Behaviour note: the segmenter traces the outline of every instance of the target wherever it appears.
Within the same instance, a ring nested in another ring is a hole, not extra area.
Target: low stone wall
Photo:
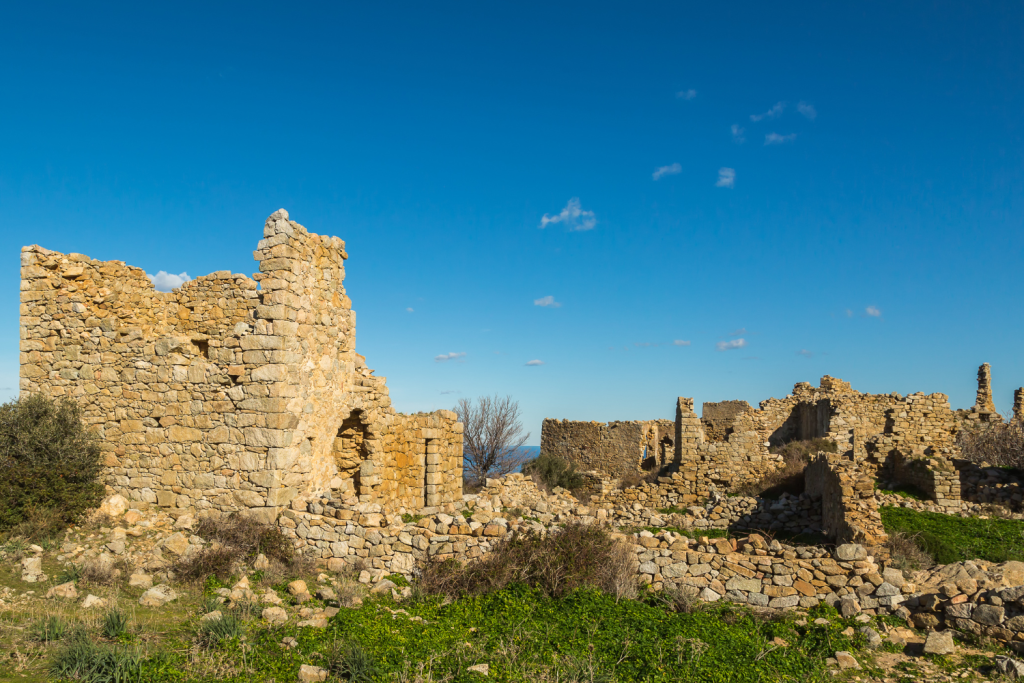
[[[805,473],[806,492],[808,496],[821,498],[822,516],[826,532],[842,543],[854,542],[874,546],[882,545],[887,539],[881,520],[874,493],[874,480],[859,468],[856,463],[839,456],[819,452],[808,466]]]
[[[892,476],[894,483],[913,486],[933,500],[941,507],[958,508],[961,496],[961,482],[953,461],[944,457],[914,457],[902,451],[893,451],[892,468]]]

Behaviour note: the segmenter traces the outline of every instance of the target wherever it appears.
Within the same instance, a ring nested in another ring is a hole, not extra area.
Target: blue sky
[[[281,206],[313,232],[340,236],[349,250],[346,287],[358,313],[358,349],[389,383],[396,407],[404,412],[449,407],[461,396],[508,392],[519,400],[535,445],[543,417],[602,420],[673,417],[675,396],[759,401],[830,373],[864,391],[947,392],[955,409],[972,405],[978,364],[992,362],[997,407],[1005,413],[1023,380],[1021,286],[1024,231],[1024,6],[1017,2],[973,3],[593,3],[307,3],[297,7],[256,3],[79,4],[38,2],[0,9],[7,30],[0,46],[0,209],[0,399],[18,391],[18,248],[29,243],[191,277],[219,270],[254,273],[251,255],[266,216]]]

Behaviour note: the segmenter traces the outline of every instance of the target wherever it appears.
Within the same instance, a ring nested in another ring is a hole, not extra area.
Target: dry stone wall
[[[541,452],[567,460],[583,470],[597,470],[616,477],[622,477],[646,471],[656,470],[673,461],[675,451],[672,421],[666,420],[611,422],[607,423],[546,419],[542,422],[541,441]]]
[[[879,546],[887,540],[874,494],[874,480],[858,467],[855,462],[838,455],[818,453],[805,470],[805,492],[809,497],[821,497],[822,518],[826,533],[841,543],[859,543],[871,546]]]
[[[246,510],[271,519],[287,506],[304,507],[307,501],[357,478],[359,501],[396,505],[438,504],[461,498],[461,427],[447,410],[430,417],[408,417],[395,414],[383,378],[374,377],[355,350],[355,315],[343,286],[346,254],[343,240],[310,233],[281,210],[268,217],[254,257],[260,266],[253,278],[224,271],[191,280],[173,292],[157,293],[141,268],[32,246],[22,249],[21,320],[21,391],[71,397],[83,406],[85,418],[102,436],[108,486],[133,500],[167,508],[219,512]],[[336,441],[353,414],[360,433],[356,470],[337,452]]]

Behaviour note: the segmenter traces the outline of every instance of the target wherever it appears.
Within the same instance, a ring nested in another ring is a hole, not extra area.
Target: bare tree
[[[461,398],[453,409],[464,426],[464,474],[469,483],[478,486],[483,484],[486,478],[507,474],[517,469],[529,458],[521,449],[531,434],[523,432],[523,426],[520,420],[519,404],[509,396],[503,398],[496,395],[492,397],[480,397],[475,401],[468,398]]]

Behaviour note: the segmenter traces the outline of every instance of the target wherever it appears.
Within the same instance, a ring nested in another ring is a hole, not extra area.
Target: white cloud
[[[742,144],[745,140],[744,133],[746,130],[737,124],[732,124],[730,128],[731,133],[732,137],[734,143],[738,144]]]
[[[536,306],[557,308],[562,306],[561,303],[556,301],[554,297],[549,295],[538,299],[534,300],[534,305]]]
[[[676,98],[686,100],[688,101],[694,99],[697,95],[697,91],[694,89],[687,89],[676,93]]]
[[[873,305],[868,305],[865,310],[866,315],[873,317],[881,317],[882,313],[879,308]]]
[[[797,108],[798,112],[810,120],[814,120],[817,115],[816,108],[811,104],[802,101],[798,103]]]
[[[180,286],[191,279],[186,272],[175,275],[162,270],[155,275],[147,273],[147,277],[152,281],[157,291],[168,292]]]
[[[805,349],[802,349],[796,352],[796,354],[806,358],[811,358],[814,354],[810,351]]]
[[[690,346],[691,342],[687,340],[675,340],[671,343],[675,346]]]
[[[744,335],[747,331],[746,328],[740,328],[738,329],[733,331],[728,334],[728,336],[740,336]]]
[[[409,313],[413,313],[414,311],[415,310],[411,307],[407,307],[405,310]]]
[[[769,145],[782,144],[793,141],[797,136],[795,133],[783,135],[773,132],[766,135],[764,145]]]
[[[680,174],[682,169],[680,163],[673,163],[673,164],[657,168],[652,175],[653,180],[657,180],[666,175]]]
[[[466,352],[449,352],[451,353],[435,356],[434,360],[437,362],[446,362],[450,360],[458,359],[467,356]]]
[[[733,188],[736,174],[734,169],[725,167],[719,169],[718,174],[718,179],[716,183],[716,187]]]
[[[442,395],[454,394],[461,393],[457,390],[445,390],[438,392]]]
[[[766,112],[762,114],[750,115],[750,120],[754,122],[760,121],[766,118],[769,119],[774,119],[779,117],[783,113],[785,106],[784,102],[779,102]]]
[[[539,366],[544,365],[544,362],[538,359],[534,359],[529,361],[524,364],[527,366]]]
[[[747,344],[744,338],[741,338],[728,341],[721,341],[716,343],[716,349],[719,351],[724,351],[742,348],[746,347]]]
[[[594,212],[582,210],[579,198],[574,197],[569,200],[565,208],[558,214],[553,216],[546,214],[541,218],[540,228],[542,229],[553,223],[564,223],[569,231],[585,231],[593,229],[596,225],[596,218]]]

